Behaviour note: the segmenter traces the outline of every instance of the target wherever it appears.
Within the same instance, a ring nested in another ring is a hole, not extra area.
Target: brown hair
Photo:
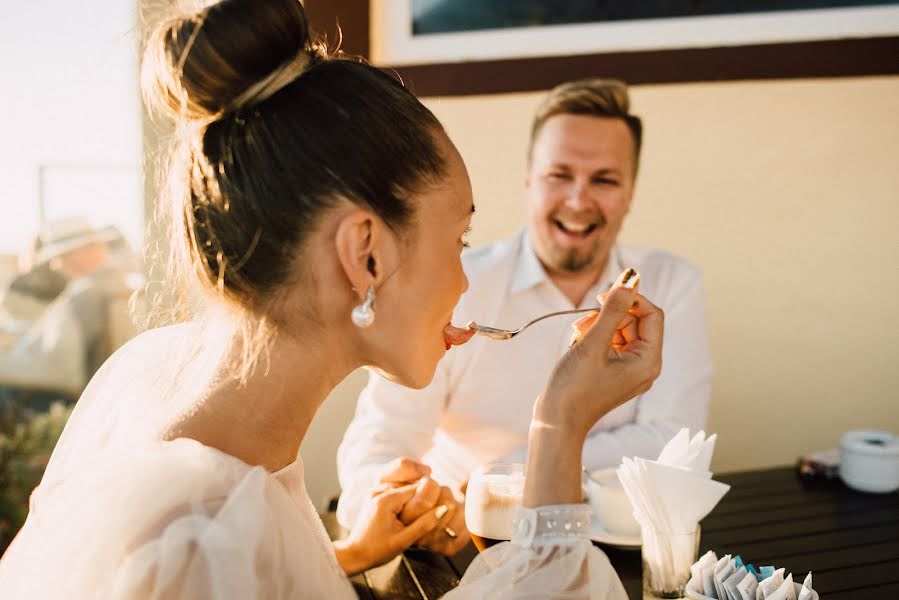
[[[543,126],[551,117],[562,114],[583,115],[619,119],[625,123],[631,133],[634,144],[634,173],[637,173],[642,142],[642,123],[639,117],[630,113],[630,102],[627,85],[621,81],[612,79],[585,79],[562,84],[552,89],[539,107],[532,122],[531,132],[528,147],[528,161],[531,157],[533,145]]]
[[[202,288],[259,319],[271,318],[269,310],[300,256],[304,240],[324,213],[343,198],[371,210],[397,231],[403,230],[415,214],[410,195],[422,186],[445,176],[445,165],[434,133],[443,130],[434,115],[394,78],[365,63],[329,51],[312,35],[300,0],[224,0],[191,14],[181,15],[163,22],[153,31],[145,49],[141,82],[147,105],[175,119],[179,130],[167,177],[173,232],[172,265],[181,272],[181,280],[199,282]]]

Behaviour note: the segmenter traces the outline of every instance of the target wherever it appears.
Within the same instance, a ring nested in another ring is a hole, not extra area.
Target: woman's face
[[[419,388],[427,386],[433,377],[437,364],[447,351],[444,328],[450,323],[453,311],[460,297],[468,289],[468,281],[462,269],[461,254],[474,209],[471,187],[467,171],[459,153],[447,139],[442,144],[447,166],[447,178],[414,198],[415,216],[402,244],[401,259],[398,269],[387,278],[379,291],[375,304],[377,325],[384,335],[377,367],[386,377],[408,387]]]

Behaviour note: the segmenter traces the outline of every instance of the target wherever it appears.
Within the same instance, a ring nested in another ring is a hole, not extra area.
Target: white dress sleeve
[[[96,468],[87,468],[38,494],[25,526],[0,562],[0,588],[8,598],[189,599],[250,599],[355,598],[354,590],[338,566],[314,510],[305,510],[279,481],[260,467],[253,467],[187,439],[149,446],[124,457],[105,456]]]
[[[520,509],[512,540],[495,545],[478,555],[467,570],[458,587],[443,598],[451,600],[466,598],[488,598],[495,599],[542,598],[580,600],[626,600],[627,596],[620,580],[605,554],[593,545],[588,536],[591,511],[588,505],[574,504]]]

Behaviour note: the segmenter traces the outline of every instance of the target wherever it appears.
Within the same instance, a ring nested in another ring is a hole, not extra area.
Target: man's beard
[[[596,255],[596,248],[591,248],[589,252],[580,253],[576,250],[571,250],[563,254],[556,262],[556,267],[561,271],[567,271],[570,273],[577,273],[592,265]]]
[[[599,250],[599,243],[597,242],[594,246],[585,251],[580,251],[576,249],[564,250],[565,251],[556,249],[553,253],[553,267],[561,271],[572,273],[578,273],[594,265],[597,254]]]

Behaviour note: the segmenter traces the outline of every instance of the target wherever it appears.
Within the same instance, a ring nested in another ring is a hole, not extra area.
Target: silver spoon
[[[597,312],[601,310],[603,306],[599,306],[591,308],[578,309],[555,312],[544,315],[537,318],[514,330],[507,330],[478,324],[474,320],[468,323],[467,327],[479,334],[495,340],[507,340],[511,339],[532,325],[545,319],[556,316],[593,312]]]

